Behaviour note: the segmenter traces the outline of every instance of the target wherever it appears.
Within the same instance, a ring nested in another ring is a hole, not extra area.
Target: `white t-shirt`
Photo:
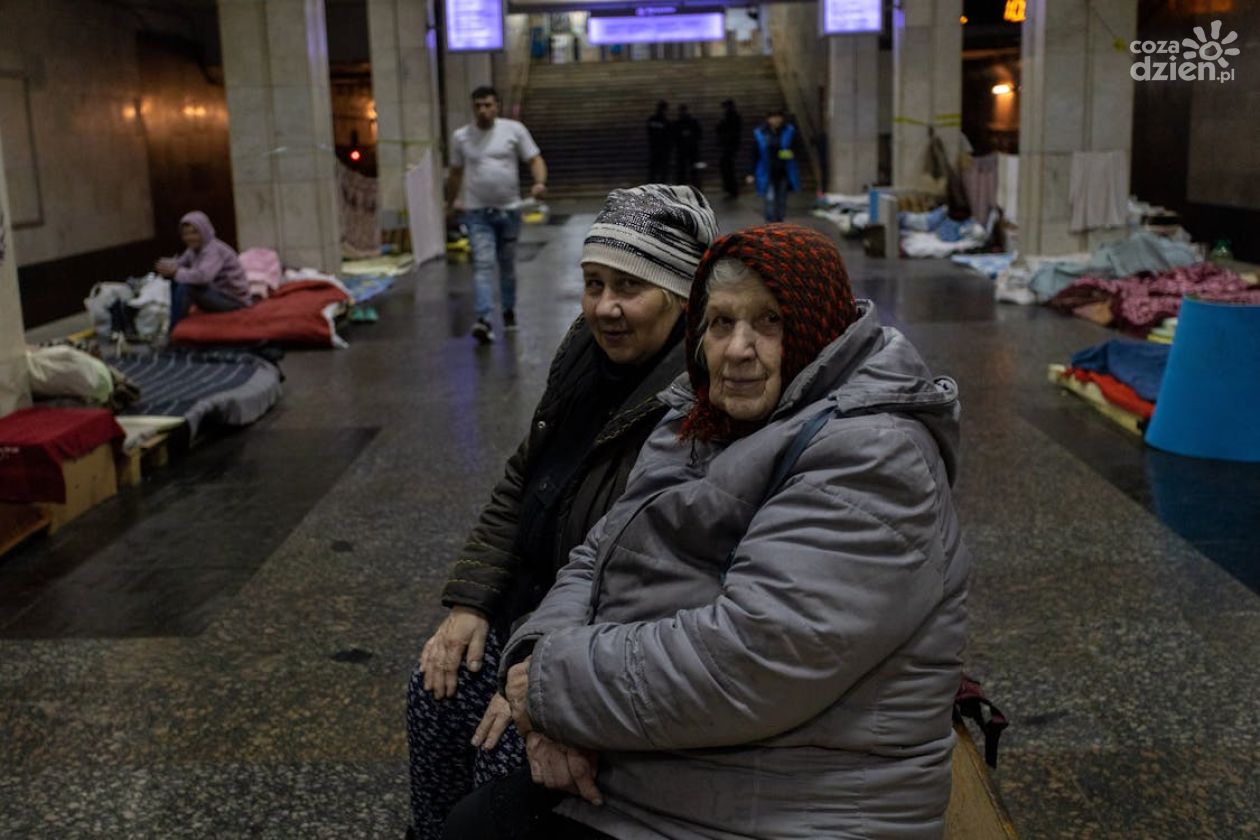
[[[540,154],[540,150],[524,125],[518,121],[497,117],[489,130],[481,130],[474,124],[465,125],[454,132],[451,147],[450,165],[463,168],[462,190],[464,206],[468,209],[493,208],[507,208],[520,202],[519,163],[528,161]]]

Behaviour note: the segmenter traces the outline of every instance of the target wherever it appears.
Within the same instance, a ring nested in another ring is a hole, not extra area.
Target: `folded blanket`
[[[1170,349],[1168,345],[1135,340],[1113,339],[1077,352],[1071,358],[1071,367],[1111,376],[1130,387],[1144,400],[1153,402],[1158,395]]]

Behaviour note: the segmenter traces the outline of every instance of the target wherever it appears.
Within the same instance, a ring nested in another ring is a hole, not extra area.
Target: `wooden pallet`
[[[0,557],[31,537],[49,529],[53,518],[36,504],[0,503]]]
[[[170,459],[168,433],[159,433],[130,450],[117,457],[118,489],[137,486],[141,483],[144,475],[167,466]]]

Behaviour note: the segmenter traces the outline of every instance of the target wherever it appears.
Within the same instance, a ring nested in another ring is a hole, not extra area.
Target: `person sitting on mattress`
[[[228,312],[250,306],[252,302],[247,277],[236,252],[227,244],[216,238],[214,229],[207,215],[200,211],[191,211],[181,218],[181,237],[187,248],[179,258],[163,258],[156,261],[155,272],[172,280],[170,322],[171,329],[186,313],[193,302],[204,312]]]

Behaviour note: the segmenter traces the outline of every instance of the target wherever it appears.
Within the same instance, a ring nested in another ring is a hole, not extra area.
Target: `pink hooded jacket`
[[[235,251],[225,243],[215,237],[215,231],[207,215],[200,211],[192,211],[182,217],[181,224],[191,224],[201,233],[203,244],[198,250],[188,249],[178,258],[179,267],[174,278],[177,283],[209,287],[249,305],[253,302],[247,277]]]

